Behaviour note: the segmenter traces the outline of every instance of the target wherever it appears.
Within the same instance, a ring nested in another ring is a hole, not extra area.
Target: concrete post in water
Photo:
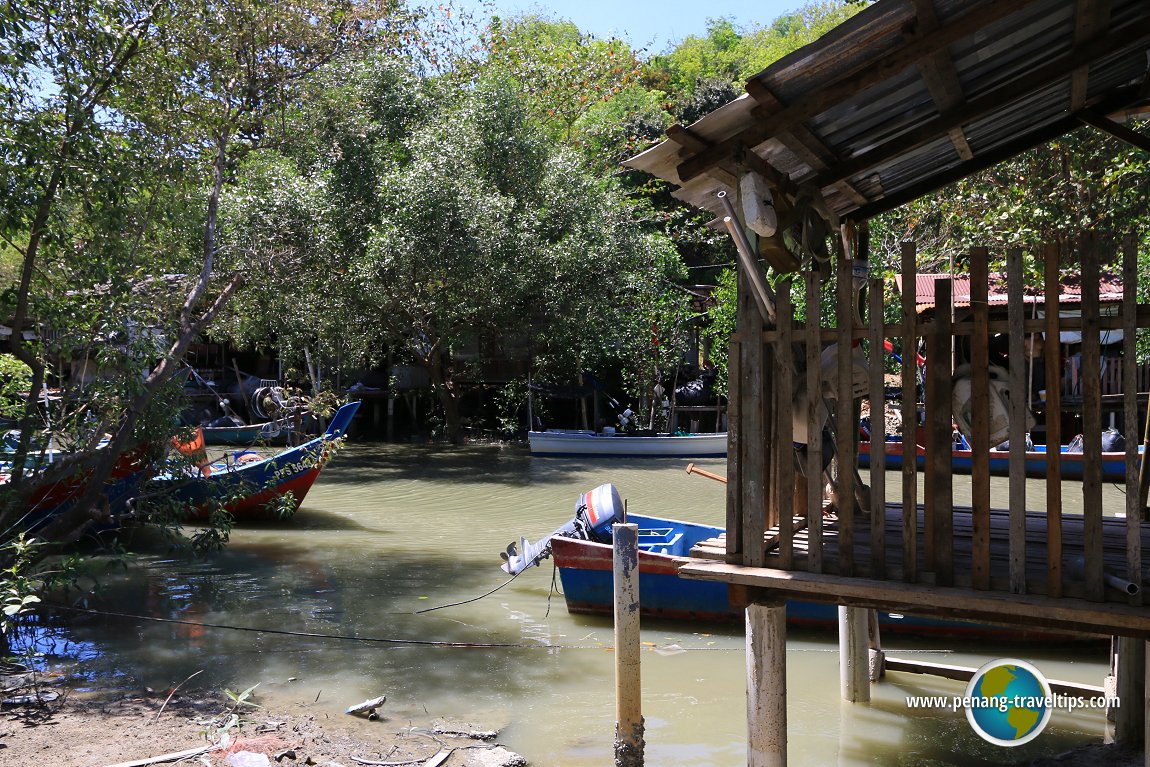
[[[780,599],[769,603],[752,603],[746,609],[746,625],[748,746],[747,767],[785,767],[787,760],[786,671],[786,602]]]
[[[838,606],[839,640],[840,686],[842,698],[849,702],[870,702],[869,654],[867,625],[868,621],[868,611],[864,608]]]
[[[643,767],[644,725],[641,711],[639,571],[638,566],[638,526],[634,524],[617,524],[612,525],[613,547],[616,704],[615,767]]]

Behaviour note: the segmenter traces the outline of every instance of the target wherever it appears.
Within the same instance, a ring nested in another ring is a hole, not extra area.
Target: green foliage
[[[31,381],[31,371],[28,366],[11,355],[5,353],[0,355],[0,417],[8,419],[14,419],[19,417],[23,409],[25,396]]]
[[[710,83],[742,83],[785,55],[813,41],[852,16],[867,5],[866,0],[824,0],[809,3],[796,12],[782,16],[767,26],[755,24],[743,29],[727,18],[709,19],[706,36],[688,36],[666,53],[652,59],[652,68],[665,73],[665,79],[670,85],[669,92],[687,101],[695,97],[696,91]],[[701,116],[697,110],[691,114]]]
[[[877,249],[886,261],[894,263],[901,240],[913,240],[918,244],[920,266],[925,270],[941,270],[953,260],[961,270],[970,246],[987,246],[1000,256],[1007,247],[1022,247],[1032,255],[1045,242],[1064,245],[1075,242],[1083,231],[1091,230],[1115,243],[1129,232],[1145,232],[1150,221],[1150,161],[1143,152],[1090,128],[1082,128],[911,203],[875,221]],[[1028,273],[1042,275],[1037,263]],[[1133,128],[1145,130],[1145,123],[1132,123]]]
[[[618,39],[603,40],[580,32],[572,22],[550,20],[539,16],[529,15],[508,19],[494,17],[484,36],[483,43],[488,53],[487,70],[506,74],[518,87],[523,99],[535,118],[553,140],[570,143],[576,138],[575,125],[597,104],[609,101],[639,82],[640,64],[630,46]]]

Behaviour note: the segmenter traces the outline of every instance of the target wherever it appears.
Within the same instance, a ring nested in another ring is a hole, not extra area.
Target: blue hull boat
[[[719,536],[724,528],[658,517],[628,514],[626,520],[639,526],[639,593],[641,615],[651,618],[708,622],[738,622],[743,620],[743,610],[729,604],[727,587],[724,583],[679,578],[678,566],[696,543]],[[573,613],[611,615],[613,607],[613,581],[612,548],[609,543],[561,536],[550,538],[550,550],[558,569],[568,610]],[[879,630],[896,634],[1015,642],[1037,640],[1080,641],[1088,637],[1025,630],[1014,627],[926,617],[879,611]],[[837,607],[833,604],[789,600],[787,604],[788,622],[794,626],[834,630],[837,626]]]

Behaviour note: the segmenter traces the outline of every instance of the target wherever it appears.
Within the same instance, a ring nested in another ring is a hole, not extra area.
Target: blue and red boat
[[[503,570],[515,574],[551,555],[558,569],[568,610],[573,613],[611,615],[613,610],[613,550],[610,543],[611,523],[617,521],[623,506],[614,487],[608,483],[580,496],[574,519],[541,541],[532,544],[523,539],[505,552]],[[678,568],[695,544],[722,535],[722,527],[629,513],[626,521],[638,525],[640,613],[643,617],[704,622],[742,622],[743,609],[730,604],[726,583],[679,578]],[[990,624],[942,619],[878,611],[880,631],[906,635],[1015,641],[1045,639],[1073,640],[1078,637]],[[837,606],[833,604],[788,600],[787,607],[788,623],[801,627],[833,629],[837,627]]]
[[[361,403],[357,401],[343,405],[333,417],[324,434],[296,447],[286,449],[270,457],[263,457],[251,451],[243,451],[227,455],[227,460],[199,466],[194,476],[169,476],[161,481],[169,485],[168,496],[190,509],[192,518],[205,518],[216,506],[221,506],[237,520],[284,518],[297,510],[333,453],[334,442],[344,435]]]
[[[1131,466],[1127,464],[1125,451],[1101,453],[1102,477],[1104,481],[1124,481],[1129,472],[1138,473],[1138,464]],[[1047,450],[1045,445],[1029,446],[1025,454],[1025,470],[1027,477],[1044,478],[1048,472]],[[1068,480],[1081,480],[1083,476],[1084,456],[1083,452],[1071,452],[1064,444],[1060,456],[1060,470],[1062,478]],[[892,470],[900,469],[903,465],[904,445],[900,438],[887,436],[885,444],[886,468]],[[970,474],[972,470],[972,451],[967,448],[955,446],[952,451],[952,471],[958,474]],[[991,450],[988,455],[991,475],[1009,476],[1009,451]],[[860,441],[858,453],[858,463],[860,467],[868,467],[870,463],[871,442]],[[920,445],[915,445],[916,464],[922,470],[925,465],[925,449]]]

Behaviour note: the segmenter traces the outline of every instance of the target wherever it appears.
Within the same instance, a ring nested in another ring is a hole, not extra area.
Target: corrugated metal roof
[[[685,129],[676,126],[669,139],[627,162],[680,186],[675,196],[719,214],[716,191],[731,189],[751,150],[794,185],[815,184],[837,215],[862,220],[1076,128],[1088,113],[1106,114],[1148,102],[1147,75],[1150,46],[1150,2],[1144,0],[925,0],[879,0],[820,39],[779,60],[747,82],[747,93]]]
[[[954,307],[970,306],[970,276],[965,274],[951,276],[951,274],[916,274],[915,285],[916,308],[920,313],[936,306],[936,281],[950,277],[953,281],[952,293]],[[1121,302],[1123,295],[1122,279],[1116,274],[1103,274],[1100,278],[1100,303]],[[1005,274],[991,273],[988,280],[988,304],[1006,306],[1008,302],[1007,293],[1007,279]],[[1062,280],[1059,304],[1079,304],[1082,299],[1081,283],[1078,275],[1068,276]],[[1045,304],[1045,295],[1043,291],[1024,290],[1024,303]],[[903,292],[904,277],[900,274],[895,274],[896,290]]]

